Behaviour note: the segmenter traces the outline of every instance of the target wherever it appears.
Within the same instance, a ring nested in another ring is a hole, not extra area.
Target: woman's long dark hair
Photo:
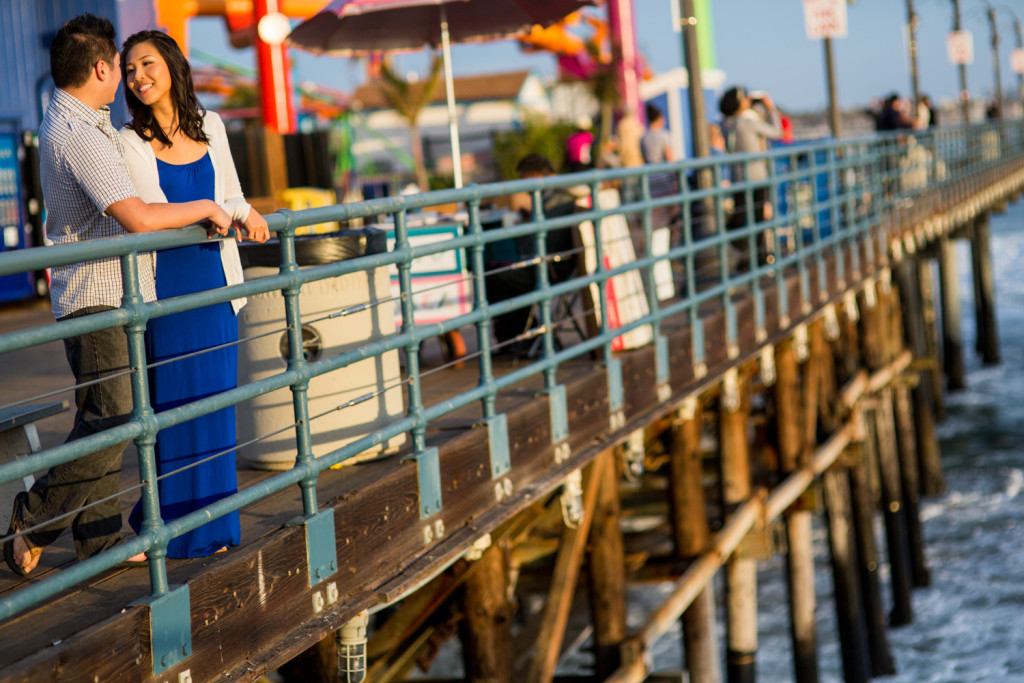
[[[178,127],[189,139],[208,144],[209,140],[203,129],[203,119],[206,111],[195,94],[190,64],[173,38],[160,31],[144,30],[132,35],[123,43],[121,65],[123,80],[127,85],[127,58],[132,48],[142,43],[148,43],[154,46],[167,65],[171,82],[170,96],[177,115]],[[133,120],[125,126],[135,131],[144,140],[149,141],[155,139],[169,147],[173,144],[153,116],[151,108],[141,102],[130,88],[124,87],[125,99]]]

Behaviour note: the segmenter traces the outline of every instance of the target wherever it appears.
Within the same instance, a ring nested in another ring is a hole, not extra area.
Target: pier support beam
[[[684,559],[695,558],[707,549],[710,537],[702,475],[702,463],[699,448],[702,421],[701,408],[696,398],[692,398],[674,415],[669,449],[670,465],[670,505],[673,534],[677,555]],[[715,613],[714,583],[709,583],[682,615],[683,645],[686,665],[691,683],[720,683],[722,679]]]
[[[793,647],[794,680],[798,683],[816,683],[819,679],[817,652],[817,636],[815,614],[816,605],[811,511],[801,501],[791,507],[785,514],[787,541],[787,579],[790,607],[790,628]],[[777,376],[774,388],[775,411],[781,474],[785,476],[796,469],[805,449],[801,419],[803,412],[797,362],[792,340],[786,339],[776,347],[775,356]],[[807,397],[808,408],[815,404],[813,397]]]
[[[930,371],[922,370],[918,373],[918,382],[913,393],[915,434],[918,451],[921,494],[925,496],[941,495],[945,490],[945,482],[941,467],[939,447],[935,431],[935,423],[932,379]],[[893,269],[897,279],[903,317],[903,323],[907,345],[916,360],[926,358],[927,352],[914,259],[904,257]]]
[[[894,420],[892,389],[887,387],[880,392],[873,418],[880,471],[883,516],[886,530],[887,550],[890,568],[890,583],[892,594],[892,609],[890,613],[889,624],[894,627],[912,622],[910,554],[907,543],[907,527],[903,505]]]
[[[912,620],[910,562],[907,541],[907,525],[904,511],[893,403],[893,388],[886,385],[879,391],[872,407],[867,413],[867,447],[870,454],[869,461],[877,464],[879,501],[885,523],[887,547],[890,570],[890,584],[893,600],[889,623],[894,626],[906,624]],[[879,342],[877,352],[870,355],[869,371],[876,372],[894,361],[899,353],[897,340],[901,338],[903,330],[897,310],[896,294],[891,289],[878,297],[877,315],[864,322],[878,327],[877,332],[871,336]]]
[[[909,387],[901,382],[894,387],[894,405],[900,466],[901,486],[907,526],[907,540],[910,554],[912,579],[914,587],[926,587],[930,585],[930,576],[925,555],[923,530],[920,518],[920,486],[912,402]]]
[[[985,365],[994,365],[1000,362],[999,342],[995,314],[995,293],[990,244],[990,214],[984,213],[975,219],[971,242],[974,273],[978,350]]]
[[[858,566],[864,620],[867,630],[868,651],[872,676],[894,675],[895,669],[887,639],[886,626],[881,594],[878,557],[874,531],[875,500],[871,490],[867,463],[876,461],[876,454],[863,453],[859,456],[856,463],[849,469],[849,477],[851,500],[851,517],[855,538],[855,551],[853,555]],[[865,447],[874,450],[874,429],[868,424]]]
[[[940,422],[945,419],[945,402],[943,393],[942,370],[939,360],[938,344],[939,340],[934,287],[934,270],[932,260],[929,256],[923,255],[916,260],[918,268],[918,282],[921,299],[923,325],[927,357],[931,362],[930,371],[932,376],[933,396],[933,408],[936,420]]]
[[[618,493],[618,474],[615,466],[611,465],[604,468],[601,480],[594,483],[599,487],[590,536],[590,548],[588,557],[590,602],[594,625],[594,641],[595,675],[598,680],[606,680],[621,664],[621,646],[628,634],[626,623],[626,583],[623,541],[620,523],[620,503]]]
[[[836,607],[837,626],[839,633],[845,683],[868,683],[870,669],[865,626],[861,604],[859,584],[856,567],[856,557],[847,471],[839,467],[834,467],[823,474],[823,489],[826,511]]]
[[[942,235],[939,241],[939,254],[940,292],[942,314],[943,362],[948,391],[961,390],[966,387],[966,380],[963,357],[963,339],[962,334],[959,281],[956,258],[955,242],[946,235]]]
[[[757,641],[757,561],[738,552],[731,557],[726,566],[727,604],[727,650],[726,654],[727,676],[728,683],[751,683],[755,681]],[[720,455],[722,474],[722,497],[727,521],[735,508],[748,500],[751,494],[750,448],[747,430],[750,415],[749,400],[749,378],[741,372],[737,372],[734,387],[727,377],[719,401]]]
[[[507,596],[507,571],[504,550],[498,545],[493,543],[483,554],[473,572],[466,580],[463,593],[463,606],[464,620],[460,625],[465,675],[465,680],[492,683],[511,683],[513,655],[511,648],[511,608]]]

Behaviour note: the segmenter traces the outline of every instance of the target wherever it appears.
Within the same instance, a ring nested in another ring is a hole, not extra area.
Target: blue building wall
[[[79,14],[90,13],[111,19],[117,29],[119,42],[135,31],[155,26],[155,11],[152,0],[1,0],[0,6],[0,62],[0,130],[34,130],[38,128],[52,85],[49,76],[49,44],[53,36],[63,23]],[[123,118],[124,107],[121,95],[112,107],[114,121],[118,126]]]

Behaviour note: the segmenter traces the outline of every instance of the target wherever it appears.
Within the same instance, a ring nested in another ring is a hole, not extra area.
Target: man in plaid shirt
[[[127,168],[121,139],[111,123],[108,105],[114,101],[122,73],[112,22],[87,14],[68,21],[57,33],[51,45],[51,72],[56,88],[40,129],[41,180],[48,212],[47,235],[57,244],[186,226],[208,220],[212,233],[226,234],[232,219],[209,199],[179,204],[147,204],[138,197]],[[6,564],[18,575],[29,574],[38,563],[42,551],[70,525],[79,559],[86,559],[121,542],[122,519],[118,497],[122,455],[126,442],[54,467],[15,500],[9,535],[53,521],[3,544]],[[77,384],[107,378],[76,390],[77,411],[69,442],[127,422],[133,408],[126,338],[122,329],[114,327],[65,339],[66,354]],[[61,321],[119,307],[122,298],[121,269],[116,257],[52,268],[51,297],[54,316]],[[155,301],[153,254],[138,255],[140,288],[145,301]],[[131,559],[141,564],[146,560],[141,554]]]

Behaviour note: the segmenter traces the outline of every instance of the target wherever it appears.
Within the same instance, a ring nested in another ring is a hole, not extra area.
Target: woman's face
[[[127,55],[125,84],[144,105],[151,106],[165,99],[169,100],[171,91],[171,76],[166,62],[157,49],[152,43],[144,42],[133,46]]]

